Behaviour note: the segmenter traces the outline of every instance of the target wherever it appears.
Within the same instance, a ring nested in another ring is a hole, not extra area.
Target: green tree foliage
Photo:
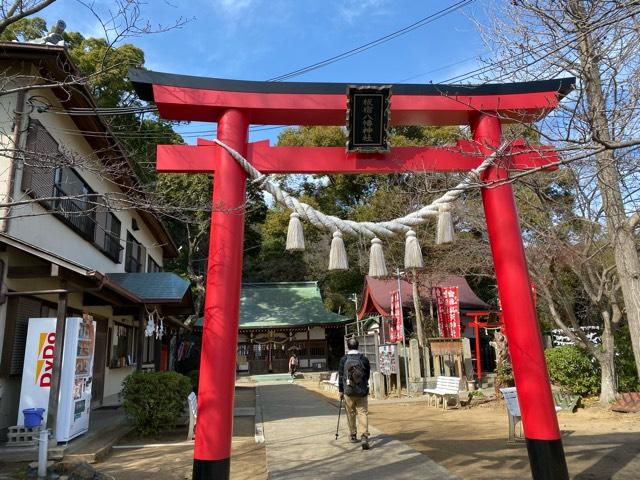
[[[595,395],[599,392],[600,382],[598,369],[594,363],[584,351],[574,346],[567,345],[545,350],[545,356],[550,378],[552,383],[571,393],[583,396]]]
[[[211,206],[211,175],[157,175],[155,169],[157,144],[182,144],[182,138],[174,131],[172,123],[161,119],[155,114],[121,113],[117,115],[102,115],[103,120],[107,123],[128,154],[127,160],[148,192],[154,196],[151,208],[165,220],[177,244],[183,247],[177,259],[167,261],[165,267],[187,276],[194,283],[197,305],[203,294],[202,278],[197,275],[199,266],[204,266],[208,241]],[[145,103],[138,98],[128,78],[128,69],[133,68],[144,68],[145,56],[141,49],[131,44],[112,45],[105,38],[86,38],[78,32],[64,32],[70,57],[79,70],[99,108],[130,107],[146,107]],[[11,25],[3,34],[3,39],[26,41],[41,37],[47,32],[47,24],[42,18],[34,17],[21,20]]]
[[[364,276],[368,269],[369,242],[361,239],[344,238],[351,269],[346,272],[327,272],[331,233],[317,230],[305,222],[304,226],[307,248],[305,252],[284,252],[286,235],[290,212],[278,206],[268,209],[262,229],[262,242],[259,250],[249,259],[245,256],[245,277],[255,281],[319,280],[327,308],[352,315],[355,307],[349,296],[361,292]],[[358,221],[379,221],[404,215],[429,202],[453,181],[443,175],[398,173],[386,175],[300,175],[279,178],[282,187],[326,213]],[[486,264],[486,243],[481,247],[482,253],[472,253],[483,241],[482,236],[463,232],[460,239],[469,251],[462,255],[456,250],[460,243],[452,247],[434,245],[435,223],[416,228],[431,272],[464,273],[470,271],[470,257]],[[437,145],[454,144],[463,135],[458,127],[394,127],[389,134],[392,146]],[[345,130],[340,127],[305,126],[283,130],[277,144],[289,146],[327,146],[344,147],[346,143]],[[404,256],[404,237],[383,240],[388,269],[392,270],[397,266],[402,268]],[[449,264],[455,260],[456,268]]]
[[[640,382],[635,365],[629,329],[627,324],[616,332],[615,338],[616,358],[615,357],[616,372],[618,376],[618,392],[625,392],[640,391]]]
[[[4,30],[0,34],[0,41],[16,41],[23,42],[33,40],[45,36],[47,32],[47,28],[46,21],[40,17],[27,17],[11,24]]]
[[[183,412],[186,406],[187,397],[193,388],[189,377],[170,371],[165,372],[139,372],[131,374],[124,380],[122,393],[123,397],[123,406],[126,413],[132,418],[136,432],[140,435],[156,435],[165,430],[173,428],[176,424],[178,418]]]

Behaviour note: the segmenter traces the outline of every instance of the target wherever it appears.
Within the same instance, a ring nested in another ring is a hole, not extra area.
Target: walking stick
[[[340,400],[338,416],[336,431],[335,437],[336,441],[338,439],[338,435],[339,427],[340,417],[342,406],[343,399],[341,396]]]

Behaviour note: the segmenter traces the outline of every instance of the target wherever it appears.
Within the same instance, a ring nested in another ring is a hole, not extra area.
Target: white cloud
[[[339,9],[339,16],[348,23],[351,23],[363,14],[374,15],[378,15],[383,14],[386,10],[386,6],[389,0],[347,0]]]
[[[218,10],[224,15],[229,17],[236,18],[244,14],[249,10],[255,6],[257,2],[256,0],[214,0],[213,4],[217,11]]]

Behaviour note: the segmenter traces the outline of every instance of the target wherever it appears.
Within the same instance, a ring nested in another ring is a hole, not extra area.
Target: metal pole
[[[476,370],[477,378],[479,383],[479,387],[481,388],[482,380],[482,373],[480,345],[480,332],[478,322],[478,317],[475,317],[475,323],[474,327],[475,333],[476,339],[475,337],[476,359]]]
[[[61,374],[63,359],[65,330],[67,305],[68,297],[68,293],[60,293],[58,297],[55,343],[51,382],[47,412],[46,426],[52,433],[52,444],[56,446],[56,428],[60,389]],[[67,285],[62,285],[65,290]]]
[[[514,196],[511,183],[505,182],[481,190],[490,246],[492,252],[514,375],[533,480],[565,480],[569,477],[545,360],[541,336],[532,299],[527,266]],[[471,124],[474,140],[485,155],[491,153],[501,142],[501,124],[497,115],[481,114]],[[508,173],[501,158],[496,166],[490,167],[482,176],[482,181],[494,181],[508,178]]]
[[[198,413],[194,454],[193,480],[229,479],[233,416],[233,411],[242,266],[246,173],[225,150],[217,149],[213,198],[214,209],[211,219],[206,288],[199,388],[197,409]],[[248,121],[241,111],[230,109],[220,115],[218,126],[218,138],[245,156],[247,146]]]
[[[401,323],[401,329],[403,353],[404,360],[405,374],[405,379],[407,391],[407,396],[410,396],[409,380],[408,373],[408,362],[406,349],[405,338],[405,333],[403,312],[402,303],[401,290],[400,271],[397,267],[397,276],[398,292],[399,308],[399,312]]]
[[[361,334],[361,328],[358,316],[358,305],[357,296],[354,292],[352,295],[352,301],[354,302],[355,306],[355,315],[357,331],[357,335],[360,336]]]
[[[42,428],[39,433],[39,442],[37,474],[39,478],[46,478],[47,474],[47,465],[48,443],[48,438],[49,430],[46,428]]]

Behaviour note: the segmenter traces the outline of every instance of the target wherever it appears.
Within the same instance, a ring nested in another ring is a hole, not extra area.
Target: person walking
[[[369,449],[368,412],[368,401],[370,369],[370,363],[366,356],[358,351],[359,344],[356,338],[350,338],[347,342],[348,351],[341,359],[339,365],[339,387],[340,399],[344,399],[345,407],[350,434],[349,440],[353,443],[358,443],[357,433],[359,428],[361,435],[362,449]]]
[[[290,357],[288,366],[289,370],[289,373],[291,377],[289,383],[293,383],[298,367],[298,359],[295,351],[293,351]]]

